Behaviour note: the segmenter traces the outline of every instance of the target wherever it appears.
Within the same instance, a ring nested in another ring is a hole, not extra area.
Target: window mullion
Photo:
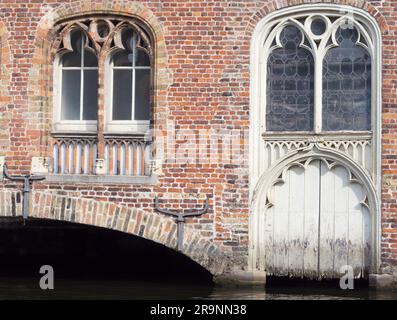
[[[81,83],[80,90],[80,120],[83,120],[83,106],[84,88],[84,39],[82,39],[81,52],[81,74],[80,85]]]
[[[323,80],[322,82],[323,74],[323,52],[317,52],[314,58],[315,71],[314,80],[315,80],[314,87],[314,132],[317,133],[321,132],[322,128],[322,96]]]
[[[131,116],[131,120],[134,120],[135,118],[135,78],[136,74],[135,69],[136,51],[136,38],[134,35],[133,40],[133,46],[132,51],[133,55],[132,60],[132,96],[131,103],[132,107]]]

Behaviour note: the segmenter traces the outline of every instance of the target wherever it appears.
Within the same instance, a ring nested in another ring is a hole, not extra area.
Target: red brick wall
[[[363,8],[371,13],[377,20],[383,33],[384,64],[383,71],[383,128],[382,249],[382,263],[397,266],[397,166],[396,157],[397,135],[395,131],[397,115],[397,75],[396,36],[397,1],[390,0],[374,1],[351,0],[327,1],[293,0],[159,0],[137,1],[144,6],[138,7],[131,1],[30,1],[0,0],[0,48],[1,52],[0,111],[0,155],[6,155],[6,160],[12,172],[26,172],[30,170],[31,157],[49,155],[52,108],[52,86],[51,45],[55,35],[51,31],[52,23],[62,18],[73,18],[74,14],[96,12],[115,14],[128,14],[132,12],[152,24],[161,53],[157,66],[159,82],[156,87],[155,123],[158,129],[163,129],[167,119],[172,121],[178,130],[177,143],[188,152],[197,150],[190,143],[195,130],[211,129],[213,144],[225,134],[221,131],[227,129],[241,133],[240,142],[233,145],[233,154],[241,153],[246,157],[232,163],[220,158],[223,150],[210,150],[212,157],[219,160],[208,163],[163,164],[163,175],[156,185],[107,185],[35,183],[35,189],[65,193],[75,196],[119,203],[149,211],[153,211],[153,197],[157,195],[165,200],[181,194],[198,194],[210,197],[210,208],[207,214],[189,221],[202,235],[235,254],[235,258],[244,265],[248,247],[249,177],[247,156],[249,123],[249,75],[250,43],[255,26],[266,14],[280,8],[303,3],[341,3]],[[182,200],[174,200],[169,203],[177,208]],[[100,104],[104,93],[101,89]]]

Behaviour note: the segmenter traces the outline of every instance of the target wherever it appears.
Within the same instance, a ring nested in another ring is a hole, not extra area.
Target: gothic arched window
[[[139,121],[148,121],[150,118],[150,97],[151,75],[151,66],[149,54],[140,44],[141,40],[139,34],[128,28],[121,33],[121,39],[124,49],[113,54],[111,62],[112,76],[113,87],[112,85],[112,120]]]
[[[280,34],[279,43],[279,47],[271,52],[268,59],[267,71],[268,75],[267,86],[267,106],[266,125],[269,131],[310,131],[313,129],[314,83],[314,64],[313,57],[310,51],[302,47],[303,34],[296,26],[290,25],[284,28]]]
[[[71,49],[67,52],[63,54],[60,60],[60,66],[62,71],[60,75],[61,101],[61,120],[97,120],[98,82],[98,64],[95,52],[90,45],[87,35],[79,29],[77,29],[69,33],[69,40]]]
[[[264,44],[264,54],[266,66],[266,101],[265,126],[267,132],[296,132],[365,131],[371,131],[371,121],[372,95],[371,91],[372,81],[371,70],[373,45],[367,30],[359,22],[347,16],[341,16],[313,15],[308,16],[284,18],[271,27]]]

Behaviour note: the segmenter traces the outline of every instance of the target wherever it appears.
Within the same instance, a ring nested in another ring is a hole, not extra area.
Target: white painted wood
[[[348,225],[349,221],[348,219],[349,211],[348,213],[349,203],[349,192],[344,187],[347,183],[347,179],[348,179],[346,170],[340,167],[336,167],[334,170],[334,175],[335,197],[338,201],[335,201],[335,218],[334,249],[334,272],[339,274],[340,268],[348,264]]]
[[[321,192],[320,199],[321,197],[320,210],[320,225],[321,235],[319,243],[319,263],[320,277],[331,278],[335,276],[333,263],[334,261],[334,245],[335,223],[335,204],[338,199],[336,198],[335,187],[335,175],[333,171],[329,170],[326,164],[322,161],[321,166]]]
[[[264,245],[263,243],[264,249],[264,263],[265,269],[270,276],[274,273],[274,257],[273,259],[274,253],[273,247],[274,239],[274,230],[273,226],[274,222],[275,206],[270,206],[265,210],[264,229]],[[275,192],[275,188],[271,188],[269,191],[269,196],[274,200]],[[261,257],[258,258],[262,261]]]
[[[288,233],[289,225],[288,216],[290,203],[289,199],[290,187],[288,179],[285,184],[278,184],[274,186],[275,202],[277,205],[276,210],[274,214],[273,226],[274,230],[273,253],[273,263],[274,271],[276,275],[284,276],[288,276]]]
[[[365,275],[361,270],[368,270],[371,261],[364,256],[369,252],[371,237],[371,221],[369,212],[362,203],[366,196],[363,186],[355,181],[348,170],[341,166],[334,163],[321,160],[312,160],[294,165],[287,170],[282,179],[275,183],[268,193],[270,204],[265,211],[264,236],[264,263],[266,272],[271,275],[302,277],[314,279],[324,278],[331,279],[340,277],[341,266],[350,265],[354,268],[355,277],[361,277]]]
[[[303,266],[304,272],[304,276],[308,278],[316,278],[318,269],[318,242],[319,232],[318,228],[319,222],[319,210],[320,192],[319,188],[320,180],[320,162],[317,160],[310,163],[307,167],[305,172],[304,179],[301,184],[305,186],[305,194],[304,196],[306,207],[304,218],[304,239],[303,237],[304,250],[303,257],[304,261]],[[294,221],[290,223],[296,223]]]
[[[351,265],[353,268],[355,277],[359,278],[362,276],[363,262],[363,245],[368,236],[364,233],[363,226],[363,217],[365,208],[359,203],[365,198],[365,193],[361,185],[356,183],[352,183],[346,188],[349,196],[349,206],[348,210],[349,214],[348,235],[349,235],[348,242],[348,265]]]
[[[303,261],[304,251],[303,243],[304,237],[304,218],[305,210],[307,205],[305,199],[305,185],[302,185],[302,179],[304,181],[305,169],[300,167],[295,166],[289,170],[289,188],[287,196],[289,195],[290,200],[288,220],[289,237],[288,246],[288,266],[289,274],[292,274],[297,277],[303,277],[303,271],[304,259]]]

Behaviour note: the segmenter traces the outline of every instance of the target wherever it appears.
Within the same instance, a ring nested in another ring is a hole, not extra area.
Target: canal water
[[[378,299],[397,300],[397,291],[376,291],[363,288],[347,291],[335,288],[298,287],[254,288],[221,287],[209,285],[175,284],[156,282],[141,282],[136,280],[132,281],[93,279],[86,280],[56,279],[54,283],[54,290],[43,290],[39,288],[39,276],[35,278],[29,277],[14,277],[0,278],[0,300],[9,299],[57,299],[98,300],[104,299],[111,300],[141,300],[168,300],[179,299],[240,300],[373,300]]]
[[[393,291],[383,292],[370,290],[364,285],[356,286],[354,290],[340,290],[337,282],[325,284],[293,282],[290,278],[280,282],[269,279],[267,287],[250,288],[222,287],[213,285],[210,273],[190,259],[176,251],[150,241],[115,231],[67,223],[30,219],[25,223],[15,220],[0,220],[0,299],[119,299],[123,300],[148,299],[162,300],[167,299],[243,299],[264,300],[287,299],[293,300],[310,299],[397,299],[397,292]],[[42,265],[51,265],[54,271],[54,290],[40,290],[39,281],[42,276],[39,272]]]

